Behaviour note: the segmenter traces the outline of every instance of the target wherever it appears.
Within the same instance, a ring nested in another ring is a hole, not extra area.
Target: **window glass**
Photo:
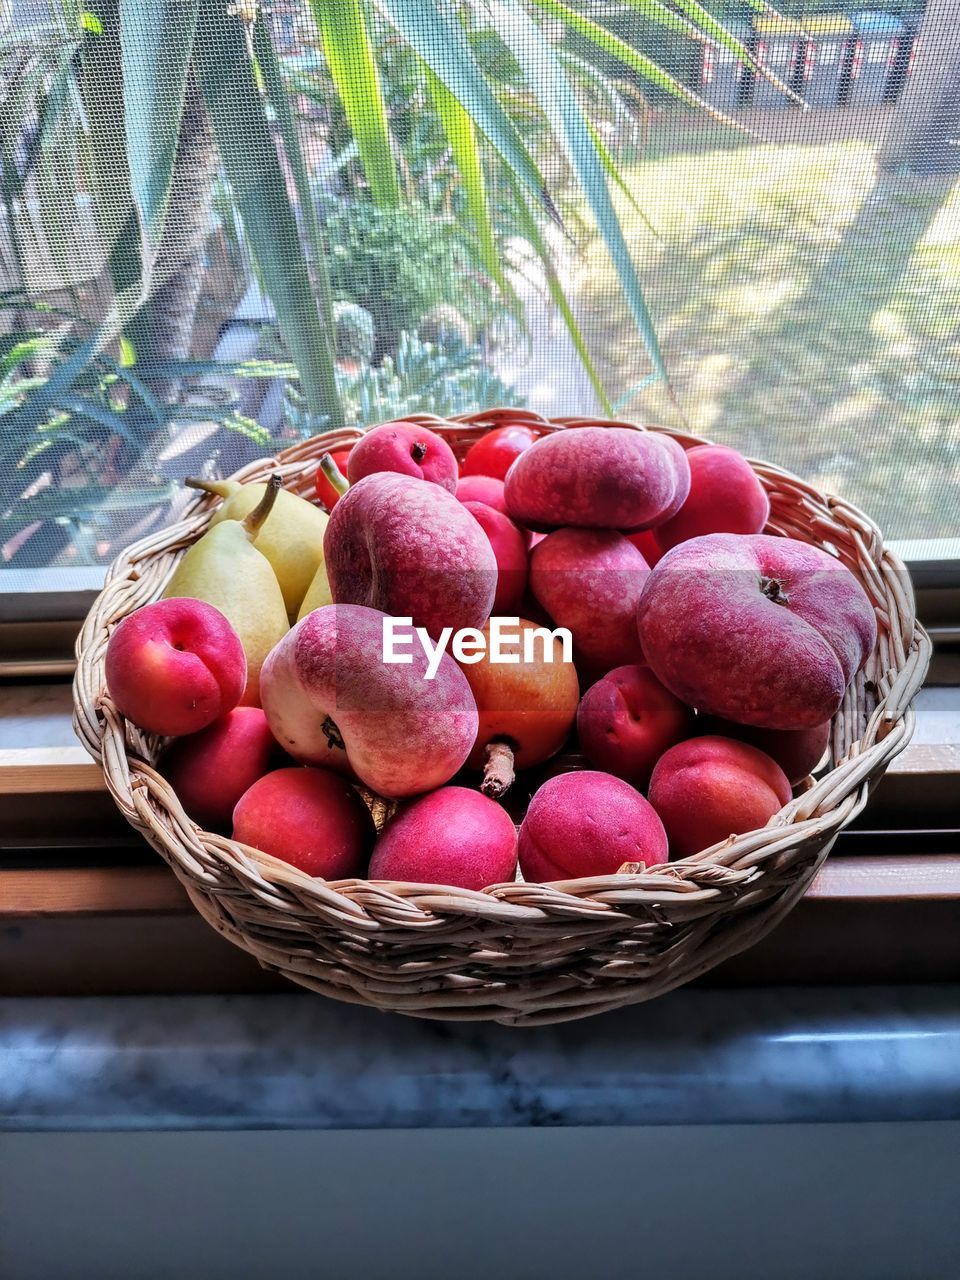
[[[490,405],[524,405],[550,415],[596,413],[690,428],[787,467],[864,507],[892,538],[960,537],[960,125],[960,34],[950,0],[863,10],[835,2],[747,7],[570,0],[380,0],[195,1],[135,6],[115,0],[0,0],[0,587],[6,571],[96,565],[175,514],[185,500],[184,477],[220,473],[330,427],[376,422],[418,410],[448,415]]]

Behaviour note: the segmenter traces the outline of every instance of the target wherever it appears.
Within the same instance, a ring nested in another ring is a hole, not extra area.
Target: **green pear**
[[[268,484],[258,486],[262,491],[261,501],[241,520],[228,520],[212,525],[203,536],[185,552],[163,594],[164,598],[194,598],[213,605],[228,619],[240,639],[248,664],[247,684],[241,701],[242,705],[259,705],[259,674],[266,656],[288,630],[288,615],[282,591],[271,562],[253,545],[281,490],[280,476],[273,476]]]
[[[256,536],[255,545],[271,564],[282,590],[288,617],[294,619],[323,559],[323,541],[328,519],[327,514],[304,499],[281,488],[271,513]],[[232,480],[211,481],[188,478],[188,486],[219,495],[224,499],[211,521],[212,526],[227,520],[242,520],[255,508],[265,494],[266,486],[262,483],[243,484]]]
[[[333,597],[329,582],[325,563],[322,563],[318,568],[299,609],[297,621],[301,621],[308,614],[316,609],[333,603]]]

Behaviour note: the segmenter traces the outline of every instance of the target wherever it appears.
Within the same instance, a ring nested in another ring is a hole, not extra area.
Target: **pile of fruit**
[[[640,869],[692,854],[768,823],[825,757],[832,719],[876,642],[875,614],[859,582],[836,557],[800,541],[762,533],[770,513],[767,495],[747,460],[727,446],[682,447],[669,436],[622,427],[574,427],[542,436],[518,422],[485,433],[460,464],[442,436],[410,421],[370,429],[351,449],[324,456],[316,477],[317,504],[270,483],[189,482],[224,498],[205,533],[182,557],[160,600],[129,615],[112,632],[106,655],[106,684],[117,710],[143,730],[171,739],[158,765],[192,820],[327,880],[357,877],[479,889],[516,878],[552,882]],[[377,833],[363,792],[399,803]],[[406,641],[387,657],[387,633]],[[577,750],[590,768],[567,768]],[[562,752],[563,769],[543,767]]]

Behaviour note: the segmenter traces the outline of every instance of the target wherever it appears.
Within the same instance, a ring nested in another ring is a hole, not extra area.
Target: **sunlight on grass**
[[[681,405],[692,427],[786,466],[862,504],[892,536],[919,537],[942,533],[946,517],[960,533],[960,191],[953,178],[897,179],[878,174],[872,145],[855,138],[814,145],[722,145],[704,128],[703,151],[669,154],[668,135],[655,139],[657,158],[635,164],[628,172],[629,191],[662,234],[657,241],[623,200],[621,207]],[[612,398],[623,395],[650,371],[634,340],[603,253],[593,246],[579,297],[582,317]],[[631,400],[627,413],[652,420],[678,421],[664,389],[655,385]]]

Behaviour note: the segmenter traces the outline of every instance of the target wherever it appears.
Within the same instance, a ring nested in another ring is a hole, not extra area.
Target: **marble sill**
[[[552,1028],[517,1030],[482,1024],[430,1023],[390,1016],[305,995],[0,1000],[0,1131],[83,1130],[377,1129],[933,1120],[960,1119],[960,986],[680,991],[646,1005]]]

